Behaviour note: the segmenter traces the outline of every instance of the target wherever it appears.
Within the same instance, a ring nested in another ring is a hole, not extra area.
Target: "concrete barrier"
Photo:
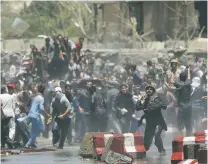
[[[125,146],[123,141],[117,138],[111,137],[108,141],[107,145],[106,145],[104,153],[101,157],[101,160],[109,164],[120,163],[127,163],[132,164],[134,160],[132,156],[128,153],[125,152]]]
[[[103,136],[107,134],[109,134],[109,133],[97,133],[91,132],[93,133],[86,133],[82,142],[80,146],[80,148],[78,154],[84,158],[92,158],[94,153],[94,148],[93,139],[93,135],[97,135],[95,134]],[[111,134],[113,133],[110,133],[110,135]]]
[[[179,164],[198,164],[198,161],[195,159],[187,159],[189,160],[184,160],[178,163]]]
[[[94,150],[94,158],[99,159],[104,152],[105,148],[108,143],[108,141],[111,137],[116,138],[117,138],[123,141],[124,145],[124,148],[126,153],[130,153],[134,158],[141,158],[141,157],[146,155],[146,151],[144,147],[144,141],[143,137],[141,133],[126,133],[122,134],[112,134],[98,135],[100,134],[93,135],[93,140],[95,152]]]
[[[192,137],[183,137],[175,138],[172,142],[172,151],[171,162],[172,164],[176,164],[179,163],[179,162],[184,160],[184,145],[192,145],[203,144],[207,143],[208,137],[204,136],[194,136]]]
[[[183,151],[184,153],[184,159],[197,159],[199,163],[207,163],[207,145],[206,143],[204,144],[198,144],[188,145],[184,145]]]
[[[196,132],[195,131],[194,136],[208,136],[208,130],[204,130],[202,131]]]

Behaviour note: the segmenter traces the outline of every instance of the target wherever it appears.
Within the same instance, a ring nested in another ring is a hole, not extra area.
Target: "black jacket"
[[[115,97],[112,104],[112,108],[113,112],[119,113],[117,115],[117,117],[121,117],[120,113],[119,115],[121,109],[124,108],[128,111],[125,115],[125,117],[131,118],[135,111],[135,104],[134,106],[132,95],[129,93],[124,94],[120,92]]]
[[[190,80],[186,81],[188,82],[182,82],[174,83],[174,86],[177,88],[175,92],[177,99],[178,106],[182,108],[188,108],[191,104],[191,94],[192,90]]]
[[[144,117],[145,119],[146,117],[147,124],[154,124],[161,125],[165,131],[166,129],[167,131],[167,126],[164,119],[162,114],[161,109],[166,109],[167,106],[163,102],[157,94],[156,92],[155,94],[150,97],[145,99],[144,103],[138,102],[137,107],[136,105],[136,110],[139,111],[139,110],[143,110],[145,114]]]

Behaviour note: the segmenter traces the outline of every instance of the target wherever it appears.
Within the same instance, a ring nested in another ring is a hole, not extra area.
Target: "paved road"
[[[67,147],[63,150],[56,151],[54,152],[34,153],[19,155],[15,155],[6,157],[2,157],[1,160],[2,164],[14,164],[12,163],[19,164],[58,164],[56,163],[63,164],[70,164],[68,163],[75,164],[103,164],[103,162],[96,161],[90,160],[84,160],[76,154],[78,154],[79,147],[77,146],[73,146],[71,147]],[[171,147],[168,147],[168,150],[166,147],[167,153],[167,155],[162,157],[158,156],[158,154],[155,148],[154,148],[149,152],[147,154],[147,158],[144,160],[137,161],[136,164],[170,164],[171,151]]]
[[[67,146],[63,149],[65,150],[60,150],[53,152],[32,153],[28,154],[17,155],[2,157],[1,160],[2,164],[14,164],[12,163],[19,164],[58,164],[56,163],[63,164],[70,164],[68,163],[75,164],[103,164],[103,162],[96,161],[90,160],[84,160],[80,157],[78,155],[79,145],[73,145],[71,146]],[[171,130],[167,132],[162,136],[164,140],[164,146],[166,150],[167,151],[166,156],[159,156],[156,148],[153,144],[150,150],[147,154],[147,158],[144,160],[137,161],[136,164],[170,164],[171,152],[172,147],[171,144],[172,139],[174,136],[172,135],[176,133],[171,132]],[[38,143],[39,145],[43,145],[43,143],[48,146],[48,145],[52,141],[48,140],[39,140]]]

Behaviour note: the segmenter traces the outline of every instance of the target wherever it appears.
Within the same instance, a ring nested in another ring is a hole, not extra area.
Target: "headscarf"
[[[63,97],[62,89],[60,87],[56,87],[55,90],[55,98],[57,99],[61,99],[62,95]]]

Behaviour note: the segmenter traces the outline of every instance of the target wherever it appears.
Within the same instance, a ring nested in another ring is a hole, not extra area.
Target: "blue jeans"
[[[32,123],[32,126],[30,132],[30,138],[26,145],[28,146],[33,145],[35,144],[37,136],[40,134],[41,130],[45,129],[44,128],[41,118],[40,117],[38,118],[29,118],[31,123]]]

